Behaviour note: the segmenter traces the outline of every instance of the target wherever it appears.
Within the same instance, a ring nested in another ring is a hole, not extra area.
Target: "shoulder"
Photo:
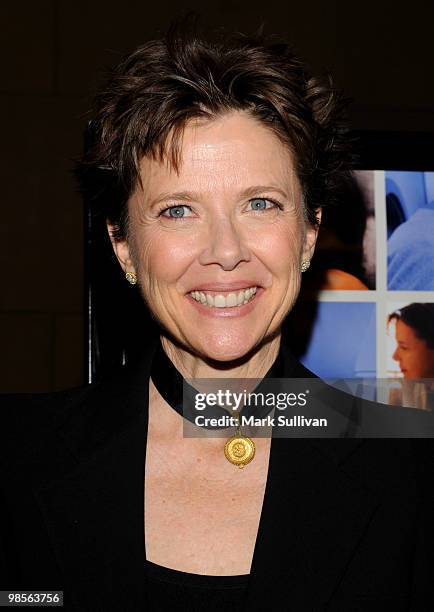
[[[86,453],[90,453],[102,446],[131,424],[134,418],[147,408],[147,396],[146,391],[150,373],[154,344],[149,342],[141,354],[133,361],[127,365],[118,367],[94,383],[57,392],[38,394],[0,394],[0,471],[11,474],[19,470],[28,470],[36,475],[40,471],[57,469],[53,462],[53,457],[68,457],[68,461],[80,461]]]
[[[414,212],[412,216],[398,227],[396,229],[388,240],[388,249],[394,251],[398,249],[412,249],[422,241],[432,246],[434,243],[434,239],[432,231],[434,224],[434,210],[426,208],[420,208]],[[417,241],[415,244],[413,240]]]
[[[55,436],[57,430],[68,418],[75,408],[87,400],[101,383],[90,385],[85,385],[61,391],[46,393],[6,394],[0,395],[0,465],[4,467],[11,463],[16,463],[20,458],[31,457],[33,450],[38,447],[43,449],[47,442]]]
[[[420,490],[425,489],[429,495],[433,495],[434,487],[429,485],[434,467],[434,413],[410,408],[400,408],[358,397],[351,385],[332,386],[304,366],[290,351],[287,342],[281,347],[284,366],[283,378],[296,378],[311,391],[307,415],[311,416],[317,410],[319,415],[327,417],[328,429],[324,437],[313,435],[308,440],[300,438],[295,444],[301,448],[313,448],[325,460],[337,467],[342,466],[348,475],[352,474],[363,482],[366,487],[381,491]],[[279,441],[285,453],[301,434],[296,430],[285,429],[285,434],[280,433],[279,437],[291,439]]]
[[[96,385],[85,385],[60,391],[43,393],[32,393],[0,394],[0,421],[2,425],[2,436],[5,432],[5,428],[9,428],[10,433],[19,428],[22,433],[41,431],[45,429],[54,429],[57,423],[69,406],[89,394]]]
[[[4,436],[4,429],[9,428],[10,433],[19,431],[21,435],[34,437],[36,433],[51,432],[62,426],[66,419],[74,415],[79,406],[93,404],[103,395],[109,396],[121,392],[129,387],[135,387],[143,384],[143,380],[149,376],[155,344],[150,342],[132,362],[122,366],[112,368],[109,372],[99,377],[95,382],[59,391],[44,393],[16,393],[0,394],[0,442]]]
[[[92,420],[96,421],[104,419],[103,410],[105,405],[109,408],[109,399],[114,405],[116,396],[126,392],[129,387],[129,377],[130,369],[121,367],[109,376],[105,376],[96,382],[64,390],[49,393],[9,394],[0,395],[0,459],[21,455],[28,455],[30,450],[37,447],[43,449],[46,442],[55,438],[59,430],[75,431],[79,429],[85,429]]]

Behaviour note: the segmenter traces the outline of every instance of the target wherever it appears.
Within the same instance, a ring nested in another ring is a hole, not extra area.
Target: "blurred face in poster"
[[[416,335],[415,329],[398,319],[395,326],[395,336],[397,344],[397,348],[393,354],[393,359],[398,362],[405,379],[411,379],[434,378],[434,350],[429,347],[426,341]]]

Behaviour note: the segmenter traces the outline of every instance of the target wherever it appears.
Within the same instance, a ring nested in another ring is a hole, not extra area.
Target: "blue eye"
[[[190,208],[189,207],[182,205],[177,205],[179,206],[174,206],[167,208],[161,212],[162,216],[168,217],[173,219],[177,219],[182,218],[185,216],[185,210]],[[167,213],[169,214],[164,214]]]
[[[262,198],[254,198],[249,201],[250,204],[252,208],[252,210],[257,211],[261,211],[268,210],[274,208],[276,208],[277,205],[272,201],[268,199]]]

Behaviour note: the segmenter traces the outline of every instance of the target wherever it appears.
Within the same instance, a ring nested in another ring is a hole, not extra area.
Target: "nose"
[[[209,226],[206,239],[206,243],[199,257],[199,262],[203,265],[217,264],[225,270],[229,271],[233,269],[241,262],[247,262],[251,260],[251,255],[246,243],[246,237],[242,235],[241,229],[237,227],[235,222],[229,218],[225,217],[220,217],[212,222]]]
[[[394,352],[392,356],[392,359],[396,361],[400,361],[399,348],[397,347]]]

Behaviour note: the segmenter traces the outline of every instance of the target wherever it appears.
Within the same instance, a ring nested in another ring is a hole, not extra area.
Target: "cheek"
[[[294,274],[299,270],[302,247],[302,229],[291,227],[283,227],[281,230],[270,233],[263,245],[263,253],[269,263],[270,268],[280,277],[286,278],[290,280],[294,278]]]
[[[176,281],[188,267],[194,255],[194,244],[184,236],[180,236],[170,232],[144,232],[140,237],[140,242],[137,250],[138,256],[139,272],[141,283],[145,286],[150,284],[155,285]]]
[[[417,374],[420,368],[421,363],[420,354],[416,351],[409,351],[401,361],[403,366],[407,369],[414,374]]]
[[[414,364],[419,365],[423,367],[429,368],[430,365],[434,363],[434,353],[427,348],[426,346],[422,346],[419,350],[415,352]]]

